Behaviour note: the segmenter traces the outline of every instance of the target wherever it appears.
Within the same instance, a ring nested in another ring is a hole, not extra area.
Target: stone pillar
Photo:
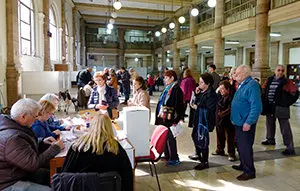
[[[197,33],[197,19],[196,21],[197,17],[198,16],[195,17],[191,15],[190,16],[190,21],[189,19],[190,23],[190,37],[192,37],[196,35]],[[191,9],[190,10],[191,12]]]
[[[76,33],[77,35],[76,20],[77,11],[76,7],[73,7],[72,10],[72,20],[73,36],[73,44],[72,42],[73,48],[73,71],[77,71],[76,55]]]
[[[162,42],[161,55],[161,64],[164,69],[166,66],[166,52],[165,48],[166,42],[166,33],[162,33],[161,40],[162,38]]]
[[[66,20],[65,17],[65,0],[61,0],[61,22],[62,34],[61,39],[62,47],[61,45],[62,51],[62,64],[66,64],[66,41],[67,41],[66,37],[66,33],[65,20]]]
[[[50,58],[50,38],[48,34],[49,30],[49,0],[45,0],[43,1],[43,5],[44,19],[44,71],[52,71],[52,68]]]
[[[173,53],[173,69],[179,76],[180,72],[180,49],[177,48],[177,42],[178,42],[180,37],[179,36],[180,27],[177,17],[175,17],[173,21],[175,23],[174,34],[173,47],[172,45]]]
[[[243,59],[244,47],[238,47],[236,53],[236,66],[239,66],[243,64]]]
[[[252,67],[253,71],[252,76],[261,79],[261,82],[264,82],[266,78],[270,75],[271,72],[269,66],[269,49],[270,39],[269,35],[270,31],[270,27],[268,25],[269,0],[257,0],[256,11],[256,34],[255,55],[255,62],[253,66]]]
[[[7,106],[11,106],[18,100],[20,92],[20,88],[18,87],[19,75],[20,64],[19,59],[19,42],[18,37],[19,33],[18,28],[18,0],[6,0],[6,29],[7,41],[6,39],[7,47],[7,54],[6,73],[6,77],[7,99]]]
[[[218,0],[216,4],[215,11],[215,22],[214,29],[215,27],[214,34],[214,64],[216,65],[216,69],[217,73],[222,73],[224,69],[224,39],[222,36],[222,31],[221,27],[223,26],[224,20],[224,0]]]
[[[277,41],[275,42],[271,42],[270,59],[270,68],[272,71],[275,70],[279,62],[277,61],[279,61],[278,56],[279,58],[279,43],[281,42]]]
[[[119,51],[118,49],[119,55],[119,61],[118,66],[116,66],[117,68],[124,67],[125,67],[125,38],[124,40],[125,33],[125,29],[121,28],[118,29],[119,45]]]
[[[85,22],[82,17],[80,20],[80,65],[83,66],[87,66],[86,59],[86,43],[85,39],[86,33],[86,27]]]
[[[157,43],[156,45],[157,41],[157,37],[155,35],[154,31],[152,31],[153,42],[152,51],[152,59],[153,57],[152,61],[153,59],[152,68],[152,72],[153,74],[157,74],[159,73],[158,66],[158,55],[156,53]]]
[[[193,76],[196,80],[199,77],[200,73],[200,72],[197,66],[197,45],[195,45],[193,40],[192,40],[189,47],[189,58],[188,62],[189,60],[188,66],[191,70],[193,74]]]

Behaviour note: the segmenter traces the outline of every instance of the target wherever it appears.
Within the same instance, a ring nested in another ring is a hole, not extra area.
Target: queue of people
[[[198,87],[192,76],[190,69],[184,69],[180,85],[176,72],[172,70],[166,70],[163,76],[165,86],[158,100],[155,113],[155,125],[163,125],[169,129],[163,158],[168,166],[176,166],[181,164],[177,148],[177,141],[172,132],[171,127],[184,120],[187,104],[193,112],[189,115],[189,122],[193,128],[191,136],[194,144],[195,153],[189,156],[190,159],[200,161],[193,169],[198,170],[209,168],[209,148],[210,140],[209,135],[216,127],[217,147],[212,155],[228,156],[228,161],[236,161],[236,148],[238,152],[240,164],[231,167],[242,172],[236,179],[243,181],[255,178],[256,174],[253,156],[253,147],[257,122],[261,114],[266,115],[266,139],[261,144],[266,145],[275,145],[275,127],[278,118],[285,148],[283,155],[295,155],[292,131],[289,123],[290,113],[289,107],[299,98],[299,92],[293,83],[283,75],[284,67],[280,65],[275,69],[274,75],[267,79],[262,87],[252,78],[250,69],[243,65],[231,70],[229,79],[221,80],[217,78],[214,65],[209,65],[210,73],[204,73],[200,75]],[[40,190],[50,190],[48,162],[64,148],[64,143],[56,138],[64,131],[71,129],[67,126],[63,126],[61,121],[56,119],[54,115],[58,102],[58,97],[54,94],[45,94],[39,102],[26,98],[18,100],[12,107],[10,116],[0,115],[0,144],[3,148],[0,152],[0,189],[7,191],[17,187]],[[87,132],[73,143],[69,150],[61,172],[95,172],[99,173],[111,171],[115,171],[119,173],[122,179],[122,190],[133,190],[133,181],[131,164],[125,151],[114,136],[111,119],[113,114],[112,110],[117,109],[120,103],[118,95],[118,79],[120,79],[125,97],[125,101],[128,106],[145,106],[150,110],[150,96],[147,90],[147,82],[131,70],[132,76],[123,67],[117,73],[107,68],[102,72],[96,72],[86,88],[89,92],[87,107],[98,111],[93,119]],[[132,82],[134,91],[132,100],[130,98],[130,79]],[[155,87],[151,74],[148,78],[148,83]],[[80,86],[86,87],[81,80]],[[225,153],[225,142],[227,146],[227,153]],[[214,80],[218,81],[217,86]],[[86,70],[85,74],[90,71]]]

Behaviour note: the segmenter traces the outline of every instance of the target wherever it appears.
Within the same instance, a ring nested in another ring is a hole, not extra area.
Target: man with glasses
[[[25,98],[17,101],[11,108],[11,116],[0,115],[0,190],[8,191],[13,190],[50,190],[50,187],[43,185],[49,185],[49,170],[41,169],[41,167],[49,164],[50,159],[57,155],[64,146],[61,140],[57,142],[53,137],[41,139],[37,138],[31,127],[38,117],[41,106],[35,101],[31,99]],[[42,153],[39,153],[39,148],[42,144],[46,144],[50,145],[48,149]]]
[[[281,153],[284,155],[294,155],[295,153],[293,141],[293,137],[291,129],[289,120],[290,116],[290,106],[297,101],[298,97],[299,97],[299,93],[296,87],[291,80],[287,79],[284,75],[284,68],[282,65],[278,65],[275,70],[275,75],[269,77],[262,87],[263,91],[263,114],[266,115],[266,140],[262,141],[263,145],[276,145],[275,139],[276,121],[276,117],[279,122],[284,144],[287,148]]]

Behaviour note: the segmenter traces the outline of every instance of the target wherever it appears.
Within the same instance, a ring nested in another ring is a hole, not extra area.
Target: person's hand
[[[60,149],[63,150],[65,146],[64,145],[63,141],[61,140],[59,140],[53,143],[58,146],[59,146]]]
[[[43,138],[43,142],[46,144],[51,144],[57,141],[56,140],[56,139],[52,137],[48,137],[44,139]]]
[[[243,126],[243,131],[249,131],[251,126],[252,125],[250,125],[246,123],[244,123]]]
[[[64,130],[68,131],[72,129],[73,126],[71,125],[67,126],[66,127],[65,125]]]
[[[60,124],[63,124],[65,122],[63,121],[65,120],[61,119],[59,120],[58,120]]]
[[[103,110],[107,110],[108,106],[109,108],[108,104],[104,105],[100,105],[99,108],[99,109]]]
[[[200,93],[201,90],[199,86],[197,87],[196,88],[195,92],[196,94]]]
[[[57,135],[61,135],[61,134],[60,130],[56,130],[51,133],[53,133]]]

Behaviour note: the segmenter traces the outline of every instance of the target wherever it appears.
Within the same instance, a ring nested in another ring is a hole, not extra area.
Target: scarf
[[[159,112],[161,107],[164,103],[165,105],[167,101],[170,96],[172,89],[172,88],[175,84],[175,82],[172,83],[165,87],[164,91],[163,92],[160,97],[158,104],[157,112],[158,110]]]
[[[105,97],[106,89],[106,85],[105,85],[102,87],[98,86],[97,89],[99,96],[99,105],[100,103],[101,105],[102,101],[107,101]]]

